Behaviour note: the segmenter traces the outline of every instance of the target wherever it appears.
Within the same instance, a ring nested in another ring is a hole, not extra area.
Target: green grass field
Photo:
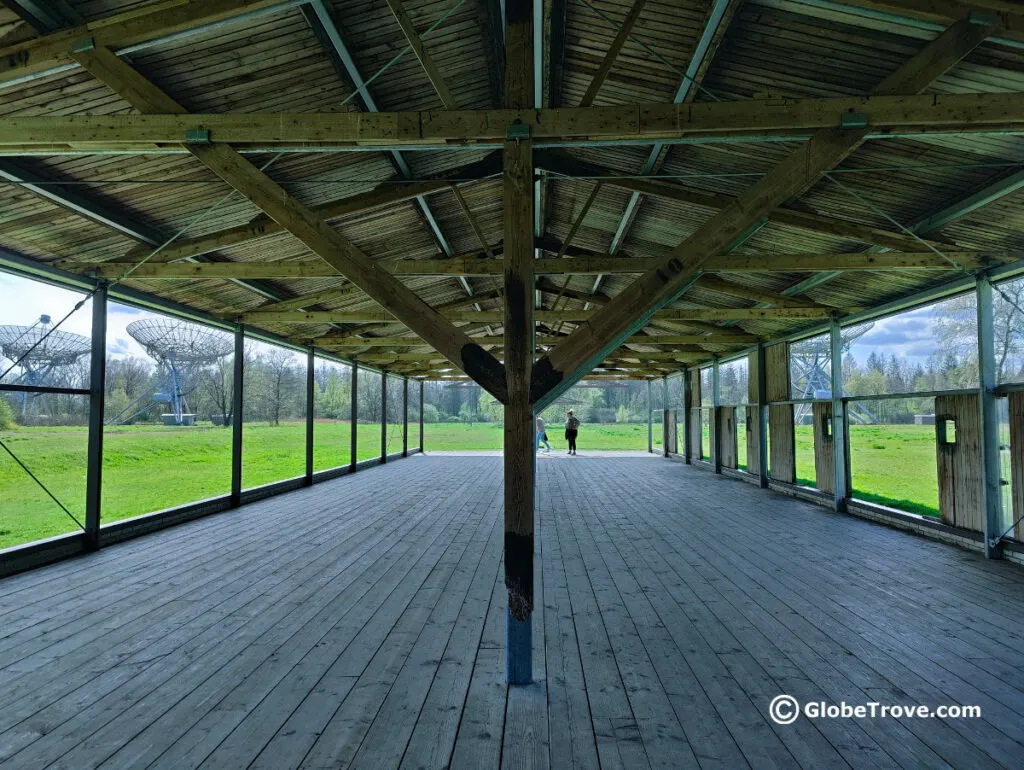
[[[158,426],[126,426],[106,428],[104,435],[103,522],[109,522],[229,493],[231,429],[213,427],[169,428]],[[938,515],[934,430],[931,426],[853,426],[850,432],[854,496],[926,515]],[[1,433],[0,437],[78,519],[84,522],[87,440],[86,428],[23,428]],[[4,453],[0,453],[0,548],[77,530],[76,524]],[[246,425],[243,434],[243,488],[249,488],[302,475],[305,464],[305,423],[298,421],[271,427],[264,424]],[[502,425],[491,423],[427,423],[424,438],[427,450],[501,450]],[[644,424],[584,425],[579,438],[579,450],[646,450],[648,427]],[[316,421],[313,467],[320,470],[349,464],[350,426],[347,421]],[[798,478],[803,485],[814,486],[812,428],[798,425],[796,432]],[[358,425],[358,460],[380,455],[381,429],[379,424]],[[388,452],[401,450],[401,425],[389,425]],[[566,443],[559,425],[548,431],[554,451],[565,450]],[[738,447],[741,466],[745,463],[745,432],[740,425]],[[416,445],[417,427],[410,424],[410,445]],[[654,434],[660,440],[660,429],[656,424]]]

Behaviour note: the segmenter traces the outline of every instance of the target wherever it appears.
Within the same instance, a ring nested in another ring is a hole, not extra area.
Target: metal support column
[[[311,346],[307,351],[306,401],[306,450],[305,483],[309,487],[313,484],[314,461],[314,450],[315,374],[315,352]]]
[[[403,420],[402,457],[408,457],[408,413],[409,391],[409,382],[408,378],[403,378]]]
[[[691,427],[691,404],[692,398],[691,375],[691,371],[688,367],[684,367],[682,371],[682,394],[683,416],[683,444],[682,451],[684,459],[687,464],[691,464],[692,450]]]
[[[845,511],[848,494],[847,481],[847,446],[848,434],[846,422],[845,405],[843,398],[842,349],[841,327],[838,319],[833,318],[830,327],[830,340],[832,369],[831,373],[832,419],[831,430],[833,450],[834,479],[833,483],[834,495],[834,506],[836,511]]]
[[[757,362],[757,405],[758,427],[758,462],[759,482],[760,488],[767,488],[769,484],[768,467],[768,412],[766,388],[766,362],[765,347],[763,342],[758,342],[756,354]]]
[[[983,274],[976,282],[978,349],[979,353],[981,437],[982,451],[979,460],[982,464],[983,478],[982,495],[983,523],[986,558],[1001,558],[1001,545],[999,539],[1001,532],[1002,510],[1000,470],[999,423],[995,392],[998,384],[996,380],[993,291],[990,279]]]
[[[420,407],[419,414],[419,447],[421,452],[424,451],[424,381],[421,380],[419,384]]]
[[[381,407],[380,411],[381,419],[381,434],[380,457],[382,463],[386,463],[387,457],[387,430],[388,424],[387,395],[388,375],[382,371],[381,376]]]
[[[713,358],[712,371],[712,416],[708,423],[711,433],[711,441],[712,461],[714,472],[720,474],[722,469],[721,460],[721,450],[722,442],[720,434],[720,375],[719,360],[717,356]]]
[[[669,407],[669,394],[668,379],[666,375],[662,379],[662,398],[663,408],[662,431],[662,453],[665,458],[669,457],[669,446],[668,437],[666,434],[668,407]]]
[[[242,447],[245,344],[244,327],[240,326],[235,331],[234,347],[231,424],[232,430],[232,467],[230,501],[232,507],[237,507],[241,501],[243,452]]]
[[[647,423],[648,445],[648,452],[653,454],[653,437],[652,414],[652,384],[650,378],[647,381]]]
[[[104,416],[106,360],[107,291],[105,283],[99,287],[92,299],[92,328],[90,370],[90,387],[85,528],[88,546],[93,549],[99,548],[99,532],[101,520],[102,474]]]
[[[358,423],[358,365],[353,364],[351,370],[350,407],[350,471],[355,471],[357,463],[358,431],[357,427]]]

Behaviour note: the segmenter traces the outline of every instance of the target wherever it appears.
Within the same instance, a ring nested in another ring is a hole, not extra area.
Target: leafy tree
[[[5,397],[0,397],[0,430],[9,430],[14,427],[15,423],[13,410]]]

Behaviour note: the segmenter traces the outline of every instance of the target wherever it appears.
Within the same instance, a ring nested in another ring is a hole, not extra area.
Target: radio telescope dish
[[[204,368],[212,365],[232,352],[234,345],[232,337],[226,333],[188,322],[170,318],[157,317],[138,320],[127,325],[126,330],[159,365],[160,376],[156,382],[145,394],[114,418],[112,422],[123,423],[149,409],[148,404],[125,417],[135,405],[148,396],[156,403],[166,404],[170,412],[163,414],[164,423],[170,425],[193,425],[196,415],[188,413],[187,398],[197,387]]]
[[[180,364],[211,364],[231,353],[233,349],[233,340],[228,334],[191,323],[168,318],[151,318],[132,322],[126,327],[129,334],[154,358],[162,362],[174,361]]]
[[[21,371],[14,384],[45,387],[55,387],[79,384],[62,381],[59,376],[65,368],[74,364],[77,360],[91,351],[91,341],[83,335],[52,329],[52,321],[50,316],[43,314],[34,326],[6,325],[0,327],[0,356],[14,362]],[[22,416],[26,417],[38,394],[24,393],[22,397]]]
[[[832,395],[831,372],[832,363],[831,344],[828,334],[794,343],[790,347],[792,362],[791,376],[794,393],[801,399],[830,399]],[[841,333],[841,349],[844,353],[850,349],[854,341],[866,333],[874,326],[871,322],[843,329]],[[849,415],[851,420],[864,424],[876,423],[874,416],[860,404],[850,404]],[[798,424],[802,424],[809,419],[811,404],[804,402],[795,405],[795,419]],[[835,365],[842,366],[841,360]]]

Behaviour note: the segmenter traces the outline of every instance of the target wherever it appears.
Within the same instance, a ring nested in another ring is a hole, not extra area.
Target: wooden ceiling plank
[[[435,63],[424,47],[423,43],[402,3],[398,0],[386,0],[388,6],[399,25],[406,40],[441,100],[447,110],[457,110],[457,103]]]
[[[72,62],[75,47],[90,38],[95,46],[117,49],[141,43],[279,4],[281,0],[163,0],[141,8],[135,8],[78,26],[0,48],[0,83],[49,70]]]
[[[646,0],[634,0],[633,4],[618,30],[617,34],[594,75],[580,103],[579,107],[587,107],[592,105],[601,87],[605,81],[621,50],[626,42],[644,7]]]

